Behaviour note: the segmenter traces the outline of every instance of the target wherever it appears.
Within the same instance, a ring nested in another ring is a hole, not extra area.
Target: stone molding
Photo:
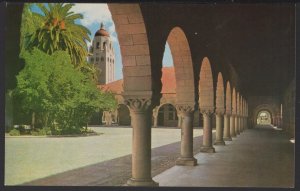
[[[128,99],[124,100],[124,104],[128,106],[130,109],[130,111],[132,111],[136,113],[140,113],[144,112],[149,111],[150,108],[151,110],[151,99],[149,98],[138,98],[134,99]]]
[[[202,115],[206,115],[210,116],[214,113],[214,109],[212,108],[208,109],[208,108],[204,109],[200,109],[200,113],[201,111]]]
[[[215,112],[216,115],[224,115],[225,111],[225,109],[216,109]]]
[[[182,104],[178,104],[175,106],[177,111],[179,115],[183,115],[192,114],[190,113],[194,112],[194,106]]]

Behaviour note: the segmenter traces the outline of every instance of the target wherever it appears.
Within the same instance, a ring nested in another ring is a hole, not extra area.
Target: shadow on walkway
[[[23,184],[21,185],[48,186],[120,186],[124,185],[131,176],[131,155],[127,155],[125,156],[106,161],[91,165],[68,171],[32,181]],[[151,173],[153,177],[159,174],[175,165],[175,160],[179,157],[180,153],[180,142],[177,142],[169,144],[163,146],[152,149],[152,159],[151,157],[152,165],[152,171]],[[193,148],[194,155],[200,152],[200,148],[202,144],[202,136],[194,137],[193,141],[194,149]],[[213,137],[215,134],[213,132]]]

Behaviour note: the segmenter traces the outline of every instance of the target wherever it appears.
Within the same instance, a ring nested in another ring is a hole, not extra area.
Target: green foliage
[[[25,68],[21,71],[17,77],[17,87],[14,91],[14,96],[16,99],[20,99],[22,109],[30,113],[35,112],[42,122],[42,127],[50,127],[53,134],[61,134],[77,132],[81,128],[87,124],[94,112],[105,109],[114,109],[118,106],[113,94],[109,93],[101,92],[91,80],[80,71],[75,69],[70,63],[71,61],[67,52],[63,51],[55,51],[52,55],[48,55],[34,48],[31,53],[27,52],[24,53],[25,64]]]
[[[9,133],[10,136],[20,136],[20,131],[16,129],[12,129]]]
[[[36,29],[34,33],[30,34],[30,38],[27,47],[28,50],[32,50],[35,46],[36,47],[46,53],[52,55],[55,51],[60,50],[68,52],[71,58],[72,62],[75,66],[79,66],[85,61],[87,54],[87,46],[86,41],[90,41],[90,31],[85,27],[81,25],[75,23],[75,20],[84,18],[81,14],[77,14],[70,11],[74,4],[66,3],[48,3],[47,6],[43,3],[36,3],[36,4],[44,14],[40,14],[32,13],[35,17],[42,21],[40,26]]]
[[[45,128],[33,130],[31,131],[31,135],[36,136],[42,136],[51,135],[52,133],[51,134],[51,129],[50,128],[46,128],[45,126]]]
[[[42,26],[43,23],[41,18],[31,11],[30,9],[33,4],[31,3],[24,3],[23,11],[22,15],[21,28],[20,44],[21,56],[25,49],[28,45],[30,39],[30,35],[32,35],[38,28]]]

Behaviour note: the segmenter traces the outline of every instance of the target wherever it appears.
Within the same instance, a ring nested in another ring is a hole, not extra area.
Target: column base
[[[226,141],[232,141],[232,138],[230,137],[224,137],[223,140]]]
[[[237,135],[236,134],[232,134],[231,137],[237,137]]]
[[[203,146],[200,148],[200,152],[209,153],[215,153],[215,148],[211,146],[207,147],[209,146]]]
[[[126,185],[129,186],[137,186],[152,187],[158,187],[159,185],[159,184],[151,179],[137,179],[131,178],[128,180]]]
[[[196,166],[197,164],[197,159],[196,159],[193,157],[190,158],[189,156],[189,158],[179,157],[175,162],[176,165],[183,166]]]
[[[218,141],[215,141],[214,145],[225,145],[225,142],[222,140]]]

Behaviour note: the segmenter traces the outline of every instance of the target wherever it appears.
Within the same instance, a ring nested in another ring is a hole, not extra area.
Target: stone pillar
[[[244,129],[244,116],[241,116],[240,120],[241,118],[240,125],[241,123],[240,130],[241,134],[242,133]]]
[[[203,144],[200,149],[200,152],[213,153],[215,152],[215,148],[212,145],[212,132],[211,119],[212,111],[199,111],[202,113],[203,117]]]
[[[240,134],[239,129],[240,128],[239,125],[239,117],[240,116],[236,115],[235,120],[235,131],[236,135],[239,135]]]
[[[153,110],[153,128],[157,128],[158,113],[158,107],[155,107]]]
[[[151,100],[149,99],[125,99],[125,104],[129,106],[130,110],[131,120],[131,125],[133,130],[132,145],[132,177],[127,181],[127,185],[132,186],[158,186],[158,184],[152,180],[151,173],[151,115],[152,117]]]
[[[181,128],[182,121],[182,117],[179,113],[177,116],[178,116],[178,128]]]
[[[216,139],[214,145],[225,145],[225,143],[223,139],[223,113],[225,112],[217,112],[216,115]]]
[[[243,116],[240,116],[239,119],[239,130],[241,134],[243,130]]]
[[[230,118],[230,133],[231,137],[236,137],[235,124],[235,115],[231,115]]]
[[[232,141],[232,139],[230,135],[230,118],[228,114],[225,114],[224,117],[224,134],[223,138],[224,136],[223,140],[226,141]]]
[[[176,108],[178,112],[182,118],[181,129],[181,153],[180,157],[176,160],[176,165],[190,166],[194,166],[197,164],[197,160],[193,157],[193,124],[194,112],[194,108],[193,106],[183,105],[177,105]]]

